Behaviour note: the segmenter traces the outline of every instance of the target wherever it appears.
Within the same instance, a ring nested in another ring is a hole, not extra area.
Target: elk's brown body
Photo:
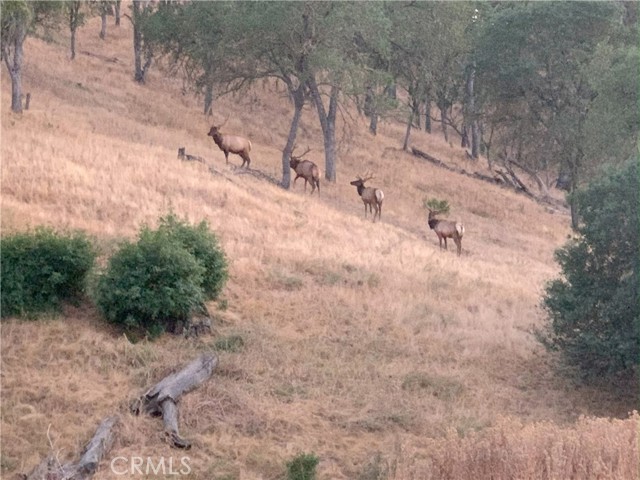
[[[435,216],[442,212],[430,210],[429,208],[428,225],[435,232],[438,238],[440,248],[442,248],[442,244],[444,239],[444,249],[447,250],[447,238],[452,238],[457,246],[457,253],[459,257],[461,254],[461,242],[464,232],[464,226],[461,222],[457,222],[438,219]]]
[[[374,222],[377,214],[379,221],[381,217],[381,212],[384,195],[383,191],[377,188],[364,186],[365,182],[374,177],[368,177],[364,179],[359,177],[355,180],[350,182],[351,185],[356,186],[358,194],[359,194],[364,204],[365,212],[365,219],[367,215],[367,206],[370,212],[373,212],[373,220]]]
[[[311,195],[317,187],[319,194],[320,190],[320,185],[319,181],[320,177],[320,172],[318,167],[314,162],[307,160],[303,160],[302,158],[309,150],[309,149],[301,155],[297,156],[291,155],[290,162],[290,167],[296,172],[296,176],[294,180],[294,186],[297,179],[301,177],[305,179],[305,191],[306,193],[307,183],[312,185]]]
[[[228,164],[228,158],[230,152],[238,155],[243,159],[242,167],[246,166],[248,169],[251,161],[249,154],[251,150],[251,142],[247,139],[243,137],[234,135],[221,134],[219,127],[214,125],[211,128],[208,134],[213,139],[216,144],[225,154],[226,163]]]

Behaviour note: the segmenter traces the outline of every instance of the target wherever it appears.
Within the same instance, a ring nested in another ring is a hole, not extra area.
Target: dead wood
[[[544,197],[550,197],[550,194],[548,188],[536,172],[518,163],[513,160],[509,160],[509,163],[519,168],[529,175],[536,183],[539,189],[542,193]]]
[[[137,416],[141,411],[154,416],[162,416],[165,430],[173,446],[180,448],[190,448],[191,443],[180,436],[178,428],[178,414],[177,403],[182,395],[194,389],[210,377],[218,362],[217,356],[210,354],[204,354],[190,363],[181,370],[166,377],[150,389],[132,404],[131,409]]]
[[[508,162],[504,162],[505,171],[499,169],[494,171],[495,176],[491,176],[476,172],[469,173],[464,169],[453,167],[427,153],[412,146],[412,153],[416,156],[426,160],[433,164],[450,171],[490,183],[505,186],[524,194],[541,204],[547,204],[559,209],[566,209],[566,206],[560,201],[554,199],[546,194],[542,197],[535,196],[519,178],[508,164]]]
[[[281,186],[281,182],[275,178],[256,169],[247,168],[243,168],[232,166],[232,171],[237,175],[251,175],[258,179],[267,181],[277,186]]]
[[[79,53],[89,56],[102,60],[109,63],[118,63],[119,61],[117,57],[110,57],[103,55],[84,50]]]
[[[92,438],[85,447],[80,459],[77,463],[69,463],[62,465],[57,461],[52,453],[45,459],[28,474],[21,477],[25,480],[83,480],[91,478],[95,473],[102,458],[108,453],[112,446],[115,438],[114,428],[119,421],[119,416],[112,416],[106,418],[101,422]]]
[[[434,157],[429,154],[414,147],[412,147],[412,153],[416,156],[420,157],[442,168],[460,173],[460,171],[448,165],[435,157]]]

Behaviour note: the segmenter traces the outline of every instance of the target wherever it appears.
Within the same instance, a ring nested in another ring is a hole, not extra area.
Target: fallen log
[[[113,63],[118,63],[119,61],[117,57],[110,57],[88,51],[83,50],[79,53],[89,56],[97,58],[106,62]]]
[[[210,354],[204,354],[190,363],[181,370],[166,377],[150,389],[132,404],[131,409],[134,414],[139,415],[142,411],[153,416],[162,416],[165,431],[173,446],[186,449],[190,448],[191,443],[180,436],[178,426],[178,414],[177,403],[182,395],[194,389],[210,377],[218,362],[217,356]]]
[[[451,167],[435,157],[434,157],[429,154],[414,147],[412,147],[412,153],[416,156],[420,157],[430,162],[435,164],[440,167],[444,168],[451,171],[455,171],[461,173],[456,168]]]
[[[511,168],[505,165],[505,171],[499,170],[494,171],[495,176],[493,177],[476,172],[470,173],[463,169],[453,167],[425,152],[412,146],[412,153],[416,156],[426,160],[433,164],[450,171],[483,181],[490,183],[508,187],[529,197],[541,204],[551,205],[556,208],[566,210],[566,206],[561,202],[554,199],[546,195],[542,198],[533,194],[519,178],[515,174]]]
[[[248,168],[243,168],[232,166],[232,171],[237,175],[250,175],[261,180],[264,180],[277,186],[281,185],[281,182],[275,178],[259,170],[255,169]]]
[[[68,463],[62,466],[55,458],[52,453],[27,475],[21,476],[25,480],[85,480],[91,478],[97,470],[100,462],[109,451],[113,444],[115,436],[114,428],[119,421],[119,416],[112,416],[104,419],[97,428],[96,432],[84,449],[80,459],[77,463]]]

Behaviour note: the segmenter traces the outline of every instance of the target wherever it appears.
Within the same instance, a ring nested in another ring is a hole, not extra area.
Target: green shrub
[[[40,227],[34,231],[9,235],[2,238],[0,242],[1,286],[2,295],[1,308],[1,316],[32,316],[39,313],[57,312],[63,301],[77,301],[84,292],[87,275],[95,263],[96,252],[90,239],[83,232],[65,233],[57,233],[50,228]]]
[[[423,199],[423,204],[424,208],[437,212],[444,215],[448,214],[450,210],[450,206],[447,200],[441,200],[434,198],[428,199]]]
[[[98,307],[109,321],[133,329],[141,328],[154,337],[167,330],[171,330],[179,322],[187,322],[192,313],[203,308],[204,301],[216,297],[222,289],[227,278],[226,260],[214,234],[210,233],[204,221],[194,228],[171,214],[160,219],[159,226],[155,231],[143,226],[136,243],[124,242],[110,260],[105,271],[99,278],[94,295]]]
[[[95,295],[96,303],[108,321],[130,328],[140,327],[155,336],[175,322],[187,320],[191,312],[200,306],[204,300],[202,281],[204,269],[192,255],[176,239],[144,229],[136,243],[125,242],[111,258],[105,271],[99,278]]]
[[[583,380],[613,380],[621,374],[628,379],[638,378],[633,374],[640,366],[640,297],[639,291],[640,257],[638,208],[639,174],[637,160],[633,160],[617,171],[612,171],[575,196],[581,220],[577,238],[555,253],[562,270],[562,278],[548,283],[543,305],[549,316],[549,323],[543,331],[537,332],[540,340],[550,349],[560,351],[566,365],[578,372]]]
[[[292,461],[287,462],[287,480],[314,480],[316,477],[316,468],[319,462],[319,459],[314,453],[308,454],[301,453],[295,457]]]
[[[228,278],[227,261],[215,235],[209,229],[208,225],[204,220],[195,227],[179,219],[174,214],[170,214],[160,220],[159,233],[164,234],[180,242],[184,248],[188,250],[204,268],[202,287],[206,299],[213,300],[217,298]]]

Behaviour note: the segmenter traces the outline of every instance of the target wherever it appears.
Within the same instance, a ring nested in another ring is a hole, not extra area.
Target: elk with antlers
[[[365,182],[374,178],[373,176],[365,176],[365,179],[358,176],[356,180],[350,182],[350,184],[357,187],[357,191],[363,201],[365,209],[365,219],[367,215],[367,206],[369,207],[369,211],[373,213],[373,220],[374,222],[377,214],[379,221],[381,216],[381,210],[384,197],[383,191],[377,188],[371,187],[365,187]]]
[[[213,125],[209,131],[208,136],[211,136],[216,144],[225,154],[226,163],[228,164],[228,158],[230,152],[238,155],[243,159],[242,167],[246,166],[248,169],[251,161],[249,154],[252,146],[250,141],[244,137],[233,135],[222,134],[220,130],[226,123],[226,119],[223,124],[219,126]]]
[[[290,167],[296,172],[296,176],[294,180],[294,186],[297,179],[301,177],[305,179],[305,191],[306,193],[307,183],[312,185],[311,195],[315,190],[317,186],[318,194],[320,193],[320,172],[318,166],[313,162],[308,160],[304,160],[301,158],[310,151],[309,147],[305,152],[298,156],[294,156],[292,151],[290,159]]]
[[[441,211],[428,208],[429,212],[428,219],[428,224],[430,229],[434,230],[439,240],[439,245],[442,249],[442,243],[444,239],[444,249],[447,250],[447,238],[452,238],[457,246],[457,253],[459,257],[461,254],[461,240],[465,231],[464,226],[461,222],[457,222],[438,219],[435,216],[441,213]]]

